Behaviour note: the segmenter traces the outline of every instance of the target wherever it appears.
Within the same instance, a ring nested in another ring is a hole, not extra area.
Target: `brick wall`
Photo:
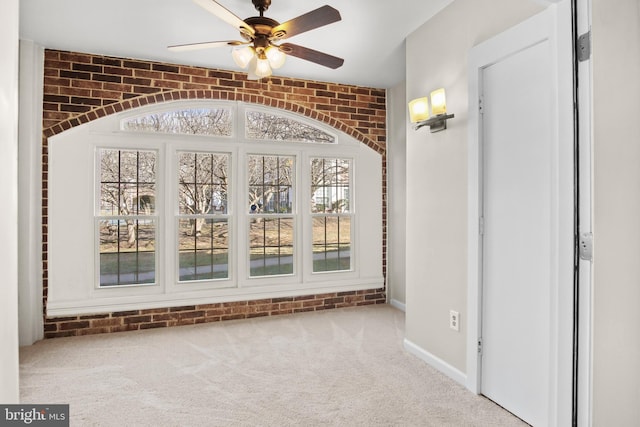
[[[383,274],[386,278],[386,92],[382,89],[278,77],[273,76],[266,81],[251,81],[246,79],[246,74],[231,71],[51,50],[46,50],[44,68],[43,126],[43,299],[45,310],[45,338],[132,330],[300,312],[379,303],[385,303],[385,289],[313,295],[294,298],[277,298],[264,300],[128,311],[96,315],[58,318],[46,318],[46,309],[48,282],[47,216],[48,196],[48,138],[71,128],[108,115],[145,105],[181,99],[233,100],[264,105],[294,112],[325,123],[353,137],[382,155],[383,257]]]
[[[45,323],[45,337],[50,338],[116,332],[186,325],[296,313],[383,303],[385,302],[384,289],[376,290],[355,291],[293,297],[198,305],[140,310],[135,310],[92,315],[52,318],[48,318]]]

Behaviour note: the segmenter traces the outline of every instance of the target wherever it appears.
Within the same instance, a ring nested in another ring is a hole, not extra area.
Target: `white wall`
[[[18,272],[19,284],[19,319],[20,345],[29,345],[43,338],[42,263],[42,106],[44,49],[29,41],[20,41],[19,126],[19,162],[18,167],[19,195],[19,235],[18,250],[19,268]]]
[[[446,131],[432,134],[426,127],[414,132],[407,123],[407,191],[406,296],[407,302],[406,339],[427,356],[458,373],[466,373],[466,343],[467,271],[467,155],[468,55],[470,48],[531,16],[543,8],[539,2],[524,0],[456,0],[407,38],[407,99],[428,95],[430,91],[442,87],[446,88],[448,112],[455,114]],[[449,329],[448,318],[450,309],[460,312],[460,333]]]
[[[388,294],[391,304],[402,309],[406,303],[406,277],[405,273],[406,251],[406,121],[407,113],[406,90],[406,82],[403,81],[397,85],[387,90],[388,137],[387,146],[387,245],[388,249],[387,262],[387,278]]]
[[[7,404],[19,402],[18,380],[18,330],[17,227],[17,164],[18,142],[17,132],[18,126],[18,48],[19,0],[4,0],[0,17],[0,181],[0,199],[2,203],[0,214],[0,269],[2,275],[0,279],[0,402]]]
[[[594,277],[593,422],[594,426],[625,426],[638,425],[640,418],[640,247],[638,243],[640,235],[640,124],[637,117],[640,113],[640,2],[636,0],[592,0],[593,73],[594,107],[594,186],[593,196],[594,210]]]

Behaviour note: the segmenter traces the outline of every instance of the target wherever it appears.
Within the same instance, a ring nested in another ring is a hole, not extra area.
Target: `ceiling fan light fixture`
[[[270,46],[265,50],[265,54],[268,59],[271,68],[276,69],[281,68],[284,64],[286,59],[286,55],[275,46]]]
[[[244,46],[246,47],[236,48],[232,50],[232,56],[235,62],[240,68],[245,69],[249,64],[251,60],[255,57],[255,53],[252,47],[248,46]]]
[[[262,77],[256,76],[255,71],[257,63],[257,57],[255,56],[250,60],[247,72],[247,79],[250,80],[258,80]]]
[[[260,78],[267,77],[271,75],[272,74],[272,70],[268,60],[265,56],[264,60],[263,58],[257,58],[254,74]]]
[[[334,69],[343,65],[343,59],[318,51],[290,43],[286,43],[278,45],[274,43],[341,20],[340,12],[329,5],[325,5],[282,23],[264,16],[264,12],[269,8],[272,0],[251,0],[256,9],[260,12],[260,16],[249,17],[243,20],[215,0],[192,0],[209,12],[238,30],[243,41],[233,40],[205,42],[176,45],[167,47],[173,51],[183,51],[228,46],[235,46],[231,53],[235,63],[242,69],[248,69],[248,79],[255,80],[272,75],[272,70],[282,67],[288,55]]]

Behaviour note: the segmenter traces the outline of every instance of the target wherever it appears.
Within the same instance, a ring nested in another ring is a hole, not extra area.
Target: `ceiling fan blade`
[[[319,64],[329,68],[336,69],[343,65],[344,59],[311,49],[301,46],[289,43],[285,43],[277,47],[286,54]]]
[[[214,0],[194,0],[195,3],[224,21],[228,23],[241,32],[247,33],[253,36],[255,33],[254,29],[233,13],[218,3]]]
[[[248,43],[237,41],[215,41],[211,42],[206,42],[196,43],[177,45],[168,46],[169,50],[178,52],[204,49],[220,47],[225,46],[236,46],[246,44]]]
[[[273,28],[271,34],[277,39],[285,39],[319,27],[327,25],[342,20],[339,11],[327,5],[326,5],[297,17],[283,23]]]

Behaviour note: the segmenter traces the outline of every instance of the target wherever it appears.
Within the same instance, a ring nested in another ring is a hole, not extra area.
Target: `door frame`
[[[557,74],[555,92],[557,96],[557,110],[553,112],[554,124],[557,129],[556,142],[563,141],[557,147],[556,160],[561,164],[573,163],[573,87],[571,53],[572,49],[571,14],[570,0],[564,0],[559,3],[548,6],[545,10],[510,29],[472,48],[469,58],[468,211],[468,227],[467,348],[467,388],[478,395],[481,391],[481,356],[479,350],[482,328],[482,238],[481,234],[482,194],[482,119],[480,114],[482,89],[481,82],[483,69],[508,56],[545,40],[550,40]],[[556,163],[555,168],[558,190],[553,203],[559,215],[555,219],[560,237],[556,242],[556,260],[553,280],[557,283],[568,283],[565,287],[557,286],[557,293],[552,297],[551,364],[550,380],[552,384],[549,396],[550,419],[549,425],[569,425],[572,417],[572,362],[573,306],[574,220],[573,216],[574,198],[574,169],[560,168]],[[560,216],[560,212],[572,213]]]
[[[574,70],[576,77],[575,101],[577,106],[576,117],[576,137],[577,189],[576,193],[577,209],[576,234],[592,233],[592,175],[593,165],[592,124],[593,108],[592,99],[593,87],[592,70],[593,62],[590,54],[588,59],[580,61],[574,57]],[[577,281],[576,286],[577,326],[575,340],[578,347],[574,372],[577,380],[574,391],[574,426],[578,425],[588,427],[592,425],[592,333],[593,329],[592,306],[593,296],[592,273],[592,261],[577,259]],[[574,41],[577,45],[578,37],[590,31],[592,19],[592,0],[571,0],[574,23]],[[574,51],[578,51],[579,47],[574,45]]]

